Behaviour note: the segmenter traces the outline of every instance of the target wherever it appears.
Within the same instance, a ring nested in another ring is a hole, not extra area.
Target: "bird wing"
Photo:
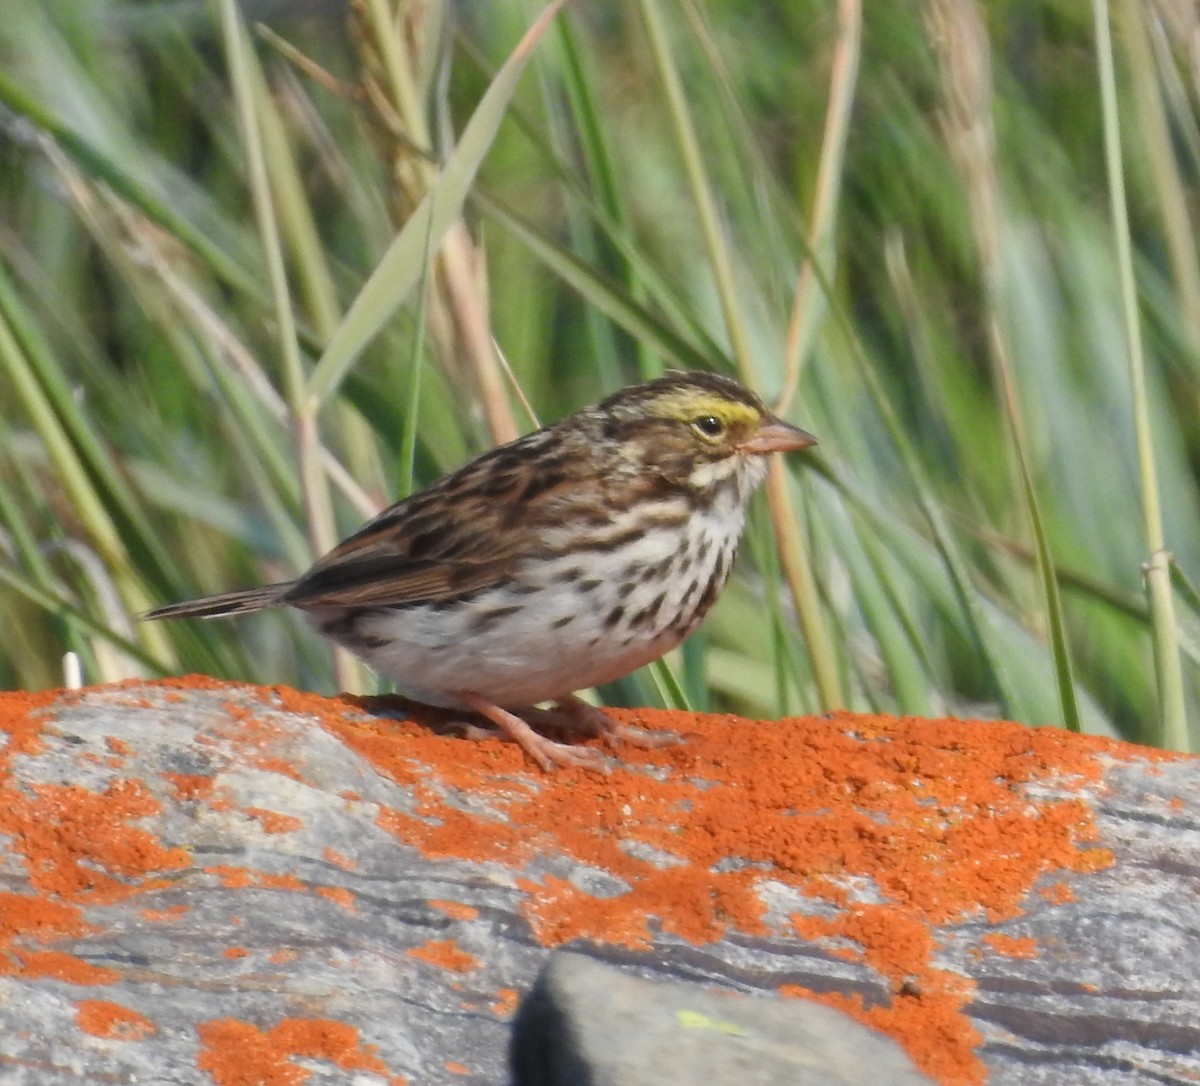
[[[301,608],[326,605],[394,607],[459,598],[506,582],[522,560],[536,557],[542,546],[541,528],[585,512],[605,517],[604,478],[585,474],[565,458],[542,457],[534,442],[547,432],[542,431],[518,442],[492,451],[423,491],[388,508],[329,553],[297,580],[280,602]],[[530,471],[530,456],[539,456],[537,472]]]
[[[400,606],[422,602],[436,602],[466,595],[505,581],[511,564],[502,560],[411,560],[393,553],[363,551],[347,553],[340,547],[296,582],[282,602],[298,607],[328,605],[349,606]]]

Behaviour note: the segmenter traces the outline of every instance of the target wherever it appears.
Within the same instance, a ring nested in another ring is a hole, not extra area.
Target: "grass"
[[[1200,514],[1195,483],[1200,456],[1200,281],[1193,216],[1200,197],[1200,113],[1189,25],[1167,5],[932,1],[922,6],[800,3],[759,9],[717,0],[634,0],[606,9],[505,4],[483,19],[441,3],[284,6],[250,2],[18,2],[0,30],[0,592],[10,634],[0,669],[6,688],[60,683],[63,653],[78,653],[86,681],[185,671],[322,689],[373,689],[376,679],[285,615],[230,623],[137,624],[133,616],[158,602],[291,576],[372,512],[494,444],[670,366],[735,372],[822,441],[817,453],[778,466],[752,520],[738,576],[699,635],[661,667],[603,690],[609,701],[686,704],[769,716],[836,707],[1015,718],[1187,749],[1200,691]]]

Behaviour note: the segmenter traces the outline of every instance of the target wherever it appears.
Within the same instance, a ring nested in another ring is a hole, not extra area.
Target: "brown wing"
[[[541,545],[538,527],[574,515],[604,516],[603,481],[593,469],[585,473],[576,442],[565,443],[554,427],[485,454],[431,487],[387,509],[319,561],[292,586],[281,602],[294,606],[394,606],[451,599],[504,583],[522,559],[536,555]]]

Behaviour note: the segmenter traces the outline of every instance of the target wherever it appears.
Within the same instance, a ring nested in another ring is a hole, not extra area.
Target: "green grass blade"
[[[564,0],[554,0],[537,18],[490,84],[430,191],[395,238],[359,292],[316,365],[309,382],[309,397],[317,406],[326,402],[354,363],[357,356],[402,303],[426,272],[421,257],[431,243],[435,248],[459,216],[476,173],[492,143],[530,53],[561,7]]]
[[[519,239],[568,285],[632,336],[647,343],[667,357],[669,362],[681,368],[729,368],[729,362],[714,344],[710,344],[711,354],[693,346],[627,293],[623,288],[580,260],[521,216],[484,191],[475,191],[474,201],[487,215]]]
[[[194,252],[228,284],[252,297],[263,298],[261,286],[252,274],[182,215],[167,201],[151,190],[32,97],[0,65],[0,102],[54,139],[85,173],[101,181]]]
[[[1144,568],[1153,628],[1154,657],[1162,722],[1162,741],[1167,748],[1187,751],[1190,747],[1182,673],[1170,581],[1170,564],[1165,544],[1150,408],[1147,398],[1144,357],[1125,188],[1115,70],[1107,0],[1094,0],[1093,5],[1111,211],[1123,306],[1146,543],[1149,557]]]

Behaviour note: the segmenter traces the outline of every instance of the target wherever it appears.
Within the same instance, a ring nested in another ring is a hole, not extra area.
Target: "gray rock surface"
[[[931,1086],[931,1080],[919,1074],[897,1044],[830,1008],[804,1001],[717,993],[692,985],[640,979],[576,953],[554,954],[520,1009],[514,1027],[511,1064],[517,1086],[694,1086],[699,1082],[744,1086]]]
[[[792,918],[833,910],[805,896],[806,871],[751,869],[763,907],[761,931],[729,926],[717,941],[685,938],[667,905],[634,933],[604,926],[630,887],[599,862],[557,851],[553,837],[513,837],[506,824],[527,805],[548,803],[592,829],[598,845],[615,835],[644,865],[667,903],[676,886],[721,911],[716,872],[746,869],[736,856],[699,870],[636,841],[639,788],[680,769],[620,768],[597,786],[612,796],[585,810],[570,807],[571,775],[544,778],[496,744],[425,735],[393,742],[346,703],[340,732],[280,691],[212,684],[191,689],[149,682],[91,689],[34,704],[24,695],[0,695],[0,1078],[4,1086],[158,1083],[210,1086],[418,1083],[433,1086],[497,1086],[508,1081],[507,1055],[515,1009],[558,943],[553,909],[578,900],[597,907],[566,934],[568,947],[631,973],[752,996],[799,989],[850,996],[867,1009],[908,1005],[929,1051],[961,1042],[957,1022],[978,1031],[979,1067],[934,1076],[945,1082],[980,1081],[984,1066],[992,1086],[1159,1086],[1200,1081],[1200,771],[1195,760],[1155,763],[1106,757],[1099,782],[1043,777],[1019,789],[1034,814],[1067,796],[1080,800],[1113,864],[1078,873],[1051,870],[1012,915],[956,916],[929,932],[935,967],[964,987],[965,1017],[945,1018],[923,989],[883,973],[833,940],[799,936]],[[757,726],[784,729],[791,744],[822,728],[858,732],[848,717]],[[977,862],[1000,872],[1008,860],[1003,832],[988,841]],[[704,790],[711,747],[698,743],[686,775]],[[1020,734],[963,727],[955,740],[970,758],[970,742]],[[811,811],[797,794],[796,818],[845,820],[854,807]],[[996,937],[1037,948],[1029,955],[995,952]],[[859,878],[849,890],[861,897],[887,895]],[[680,832],[708,832],[680,808]]]

